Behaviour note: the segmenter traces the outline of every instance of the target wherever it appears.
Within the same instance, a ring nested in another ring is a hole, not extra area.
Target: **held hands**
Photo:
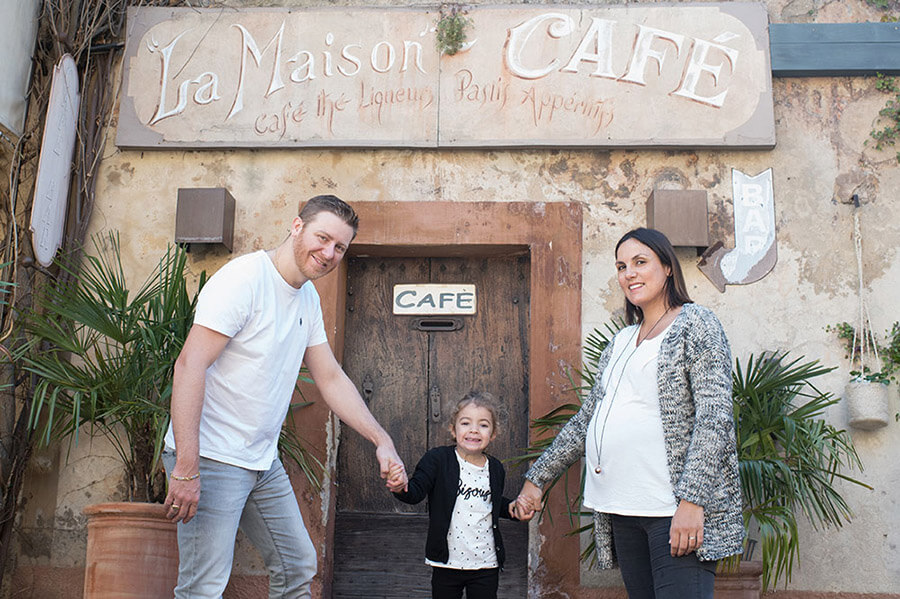
[[[527,521],[533,518],[534,514],[542,508],[542,490],[530,481],[526,480],[515,502],[510,504],[510,514],[522,521]]]
[[[408,490],[408,478],[402,461],[393,446],[379,445],[376,449],[376,457],[379,462],[381,478],[386,479],[386,487],[392,492],[404,492]]]
[[[532,519],[535,513],[535,510],[521,510],[518,506],[518,500],[510,503],[509,506],[509,513],[511,517],[517,520],[522,521],[528,521]]]
[[[704,512],[703,507],[685,500],[681,500],[672,519],[669,539],[671,555],[675,557],[683,556],[697,549],[703,543],[703,518]]]
[[[403,463],[392,462],[388,471],[386,486],[392,492],[405,492],[408,490],[407,477]]]

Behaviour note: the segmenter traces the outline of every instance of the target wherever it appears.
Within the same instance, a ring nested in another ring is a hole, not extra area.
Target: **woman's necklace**
[[[653,332],[667,314],[671,311],[671,307],[668,307],[664,312],[654,324],[643,338],[638,333],[637,342],[637,347],[645,340],[651,336]]]
[[[612,394],[606,397],[606,401],[610,402],[608,409],[606,410],[599,435],[595,435],[595,444],[598,465],[595,468],[595,474],[601,474],[602,470],[599,464],[602,442],[606,426],[611,410],[613,401],[624,376],[628,364],[642,342],[652,335],[656,328],[671,309],[669,306],[654,324],[643,338],[640,337],[640,325],[628,345],[630,346],[632,341],[636,338],[637,342],[631,351],[623,364],[623,367],[618,380]],[[624,350],[617,358],[610,369],[610,376],[618,363],[625,354]]]

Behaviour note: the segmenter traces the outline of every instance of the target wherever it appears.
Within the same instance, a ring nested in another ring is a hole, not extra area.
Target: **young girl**
[[[497,436],[498,406],[492,395],[485,392],[472,391],[459,400],[452,412],[449,427],[456,444],[430,449],[420,460],[405,492],[394,493],[399,500],[412,505],[428,497],[429,523],[426,545],[426,563],[433,566],[432,585],[432,599],[460,599],[465,589],[467,599],[492,599],[497,597],[499,570],[503,565],[505,553],[499,530],[499,516],[528,521],[533,515],[533,510],[517,518],[513,503],[502,495],[506,473],[500,461],[484,453],[488,445]]]

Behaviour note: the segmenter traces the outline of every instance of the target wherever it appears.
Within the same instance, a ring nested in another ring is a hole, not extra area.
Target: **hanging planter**
[[[825,329],[835,333],[845,344],[854,369],[850,371],[851,378],[845,387],[843,398],[847,406],[849,425],[860,430],[875,430],[888,424],[890,416],[889,404],[890,394],[890,384],[896,370],[895,356],[900,348],[900,325],[895,324],[894,328],[888,332],[889,344],[881,349],[876,345],[870,326],[865,325],[864,333],[860,333],[860,328],[845,322],[836,325],[830,325]],[[873,371],[867,364],[867,360],[863,356],[863,334],[867,337],[865,353],[873,353],[876,360],[880,359],[883,366],[881,370]]]
[[[865,295],[866,291],[863,274],[862,247],[862,237],[859,220],[859,197],[854,194],[854,244],[858,275],[858,307],[856,327],[843,323],[835,328],[839,336],[848,343],[851,363],[856,368],[850,372],[852,377],[845,388],[844,398],[847,404],[849,425],[864,430],[874,430],[888,425],[889,413],[888,396],[891,368],[886,364],[884,369],[880,368],[879,348],[872,327]]]
[[[848,409],[849,423],[852,427],[863,430],[875,430],[887,425],[889,421],[889,385],[880,382],[856,379],[849,381],[845,388],[844,398],[847,403]]]

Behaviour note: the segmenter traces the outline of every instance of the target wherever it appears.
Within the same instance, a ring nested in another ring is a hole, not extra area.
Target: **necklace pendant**
[[[597,466],[594,470],[596,474],[601,474],[602,470],[600,466]]]

